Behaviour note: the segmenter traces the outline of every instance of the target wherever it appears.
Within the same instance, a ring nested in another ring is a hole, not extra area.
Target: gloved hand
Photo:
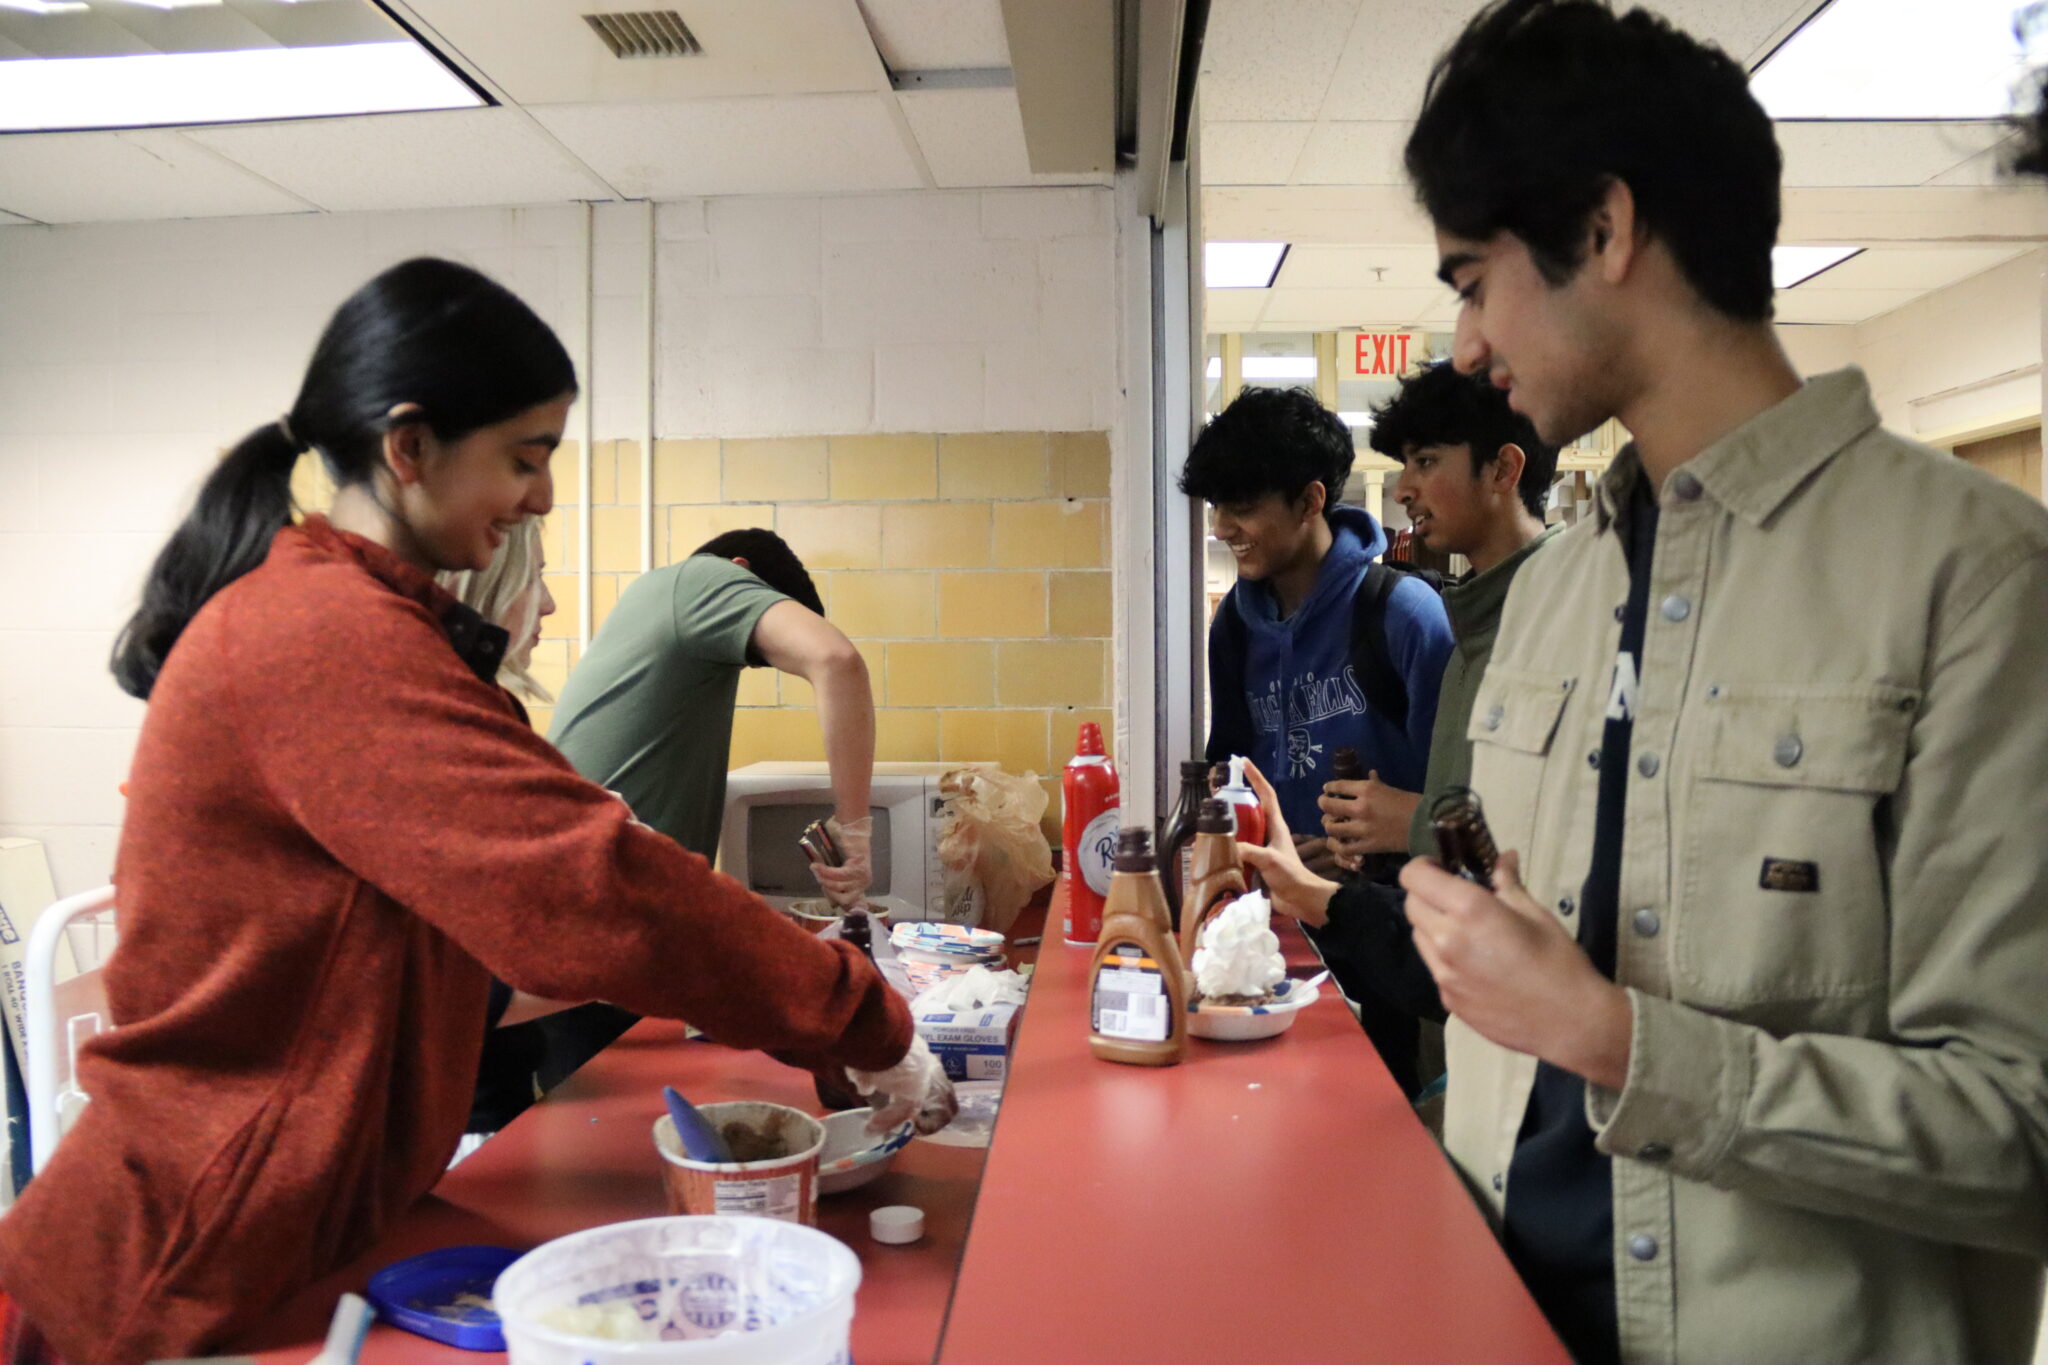
[[[920,1134],[935,1133],[952,1121],[959,1108],[953,1087],[923,1038],[914,1035],[911,1046],[901,1061],[883,1072],[863,1072],[848,1068],[847,1075],[861,1095],[868,1096],[875,1111],[866,1127],[871,1134],[887,1133],[908,1119]]]
[[[872,841],[873,819],[869,816],[844,824],[828,817],[826,828],[843,855],[844,863],[836,868],[813,863],[811,870],[829,900],[841,911],[861,903],[872,877]]]

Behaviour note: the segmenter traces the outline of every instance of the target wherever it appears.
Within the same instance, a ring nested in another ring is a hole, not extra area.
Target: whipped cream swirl
[[[1284,976],[1285,965],[1276,936],[1270,927],[1270,903],[1262,891],[1239,897],[1202,927],[1192,965],[1198,991],[1201,997],[1265,997]]]

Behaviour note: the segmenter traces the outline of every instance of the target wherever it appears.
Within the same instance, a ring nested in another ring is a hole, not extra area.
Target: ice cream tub
[[[499,1276],[491,1293],[503,1326],[511,1365],[847,1365],[851,1319],[862,1268],[854,1254],[837,1240],[812,1228],[748,1216],[653,1218],[595,1228],[549,1242],[519,1258]]]
[[[825,1129],[816,1119],[795,1109],[765,1102],[744,1101],[705,1104],[697,1107],[711,1127],[730,1142],[740,1136],[769,1149],[768,1154],[726,1163],[702,1162],[686,1156],[671,1119],[664,1115],[653,1124],[654,1143],[663,1160],[663,1179],[670,1211],[682,1215],[747,1215],[810,1225],[815,1225],[819,1156],[825,1141]],[[736,1156],[749,1157],[752,1152],[738,1149]]]

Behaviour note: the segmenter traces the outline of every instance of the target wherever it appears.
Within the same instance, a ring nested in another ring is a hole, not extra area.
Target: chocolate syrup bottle
[[[1172,924],[1177,930],[1181,923],[1183,904],[1192,879],[1191,860],[1198,809],[1207,795],[1206,782],[1209,766],[1204,759],[1180,763],[1181,787],[1174,810],[1159,845],[1163,884]]]

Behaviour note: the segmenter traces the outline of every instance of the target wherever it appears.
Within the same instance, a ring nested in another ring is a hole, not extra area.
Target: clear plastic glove
[[[861,904],[872,877],[872,842],[873,820],[871,816],[844,825],[834,818],[827,818],[826,829],[840,850],[844,860],[841,866],[835,868],[813,863],[811,870],[828,899],[841,911]]]
[[[930,1134],[944,1128],[959,1111],[953,1087],[923,1038],[914,1036],[909,1052],[894,1066],[882,1072],[862,1072],[849,1068],[846,1073],[859,1093],[870,1098],[874,1112],[866,1127],[873,1134],[887,1133],[905,1121],[911,1121],[919,1134]]]

